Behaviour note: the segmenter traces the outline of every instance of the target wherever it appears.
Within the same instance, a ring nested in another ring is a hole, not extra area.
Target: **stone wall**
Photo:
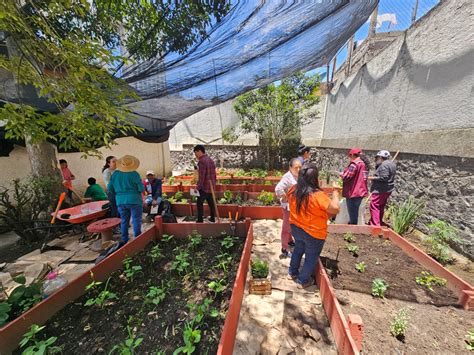
[[[472,258],[474,257],[474,215],[471,210],[474,203],[474,159],[443,156],[436,156],[404,153],[400,153],[397,158],[397,173],[396,190],[391,198],[395,201],[401,201],[412,195],[416,198],[423,199],[426,203],[424,214],[419,220],[417,227],[426,232],[425,224],[430,222],[436,218],[449,222],[459,229],[465,244],[456,249]],[[207,146],[207,152],[216,162],[216,166],[221,166],[220,159],[224,159],[223,166],[227,168],[262,168],[261,160],[257,159],[259,148],[255,146]],[[313,159],[321,169],[326,171],[339,170],[347,165],[347,149],[313,148]],[[192,145],[185,145],[183,151],[171,151],[171,161],[174,166],[173,170],[178,170],[186,167],[190,168],[190,162],[193,157]],[[375,156],[376,151],[366,151],[367,156]]]
[[[474,259],[474,215],[471,210],[474,203],[474,159],[443,156],[433,156],[416,154],[400,153],[397,158],[397,170],[396,189],[392,196],[394,201],[404,200],[411,195],[426,202],[423,216],[419,219],[417,226],[421,231],[426,231],[424,225],[437,218],[450,223],[459,229],[462,238],[466,244],[455,248],[470,257]],[[316,152],[313,156],[313,160],[324,170],[336,170],[348,164],[346,149],[317,148]],[[375,155],[376,151],[366,151],[367,155],[371,157]]]

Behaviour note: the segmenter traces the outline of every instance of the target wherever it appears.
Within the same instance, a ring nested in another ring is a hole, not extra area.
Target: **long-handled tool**
[[[63,192],[60,195],[57,205],[51,220],[50,222],[51,226],[48,230],[48,232],[46,236],[40,249],[41,253],[48,250],[57,249],[57,248],[49,246],[46,244],[49,239],[52,227],[55,224],[56,218],[61,206],[64,201],[66,194],[67,193]],[[64,251],[64,248],[59,249]]]
[[[216,199],[214,189],[214,188],[211,180],[210,183],[211,192],[214,204],[216,216],[219,223],[220,223],[220,220],[218,208]]]

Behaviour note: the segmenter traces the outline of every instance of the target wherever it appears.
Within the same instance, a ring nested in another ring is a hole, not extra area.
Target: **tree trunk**
[[[58,164],[55,147],[51,144],[47,142],[35,143],[31,142],[31,137],[25,137],[25,141],[26,145],[27,153],[30,163],[32,175],[35,177],[49,177],[60,176],[60,172],[58,168]]]

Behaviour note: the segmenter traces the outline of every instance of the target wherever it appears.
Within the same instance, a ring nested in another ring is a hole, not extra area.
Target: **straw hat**
[[[132,172],[136,170],[139,166],[140,165],[140,161],[135,157],[130,155],[126,155],[117,160],[117,170],[124,172]]]

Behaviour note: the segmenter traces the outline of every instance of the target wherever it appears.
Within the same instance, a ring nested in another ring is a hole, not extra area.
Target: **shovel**
[[[50,222],[51,226],[48,230],[48,232],[40,249],[40,253],[42,253],[48,250],[65,250],[65,249],[61,247],[49,246],[46,244],[49,239],[51,231],[52,228],[55,223],[57,215],[64,200],[66,196],[66,192],[62,192],[60,195],[57,205],[52,218]]]

